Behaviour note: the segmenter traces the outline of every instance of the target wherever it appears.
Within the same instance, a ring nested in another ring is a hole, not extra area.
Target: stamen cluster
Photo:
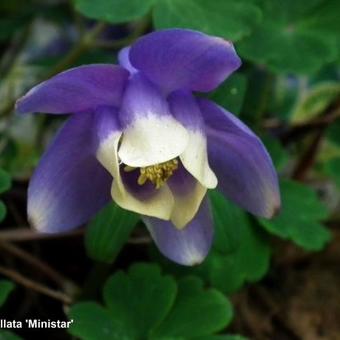
[[[140,168],[140,175],[138,179],[138,185],[142,185],[148,180],[154,184],[157,190],[164,185],[167,180],[172,176],[174,171],[178,168],[178,159],[172,159],[172,160],[162,163],[146,167]]]

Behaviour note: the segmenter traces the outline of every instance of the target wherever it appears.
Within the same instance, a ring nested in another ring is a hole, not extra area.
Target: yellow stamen
[[[140,169],[140,175],[138,179],[138,184],[143,185],[148,180],[153,183],[156,187],[158,189],[165,184],[166,181],[172,176],[174,171],[178,168],[178,162],[176,158],[172,160],[158,164],[141,168]]]

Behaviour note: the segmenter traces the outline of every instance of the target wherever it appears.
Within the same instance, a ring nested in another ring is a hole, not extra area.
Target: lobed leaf
[[[307,250],[321,250],[331,238],[330,232],[320,223],[327,218],[329,213],[324,204],[318,198],[315,192],[307,186],[290,180],[284,180],[280,183],[282,203],[282,209],[280,214],[272,220],[259,219],[260,224],[269,232],[283,238],[292,240],[293,242]]]

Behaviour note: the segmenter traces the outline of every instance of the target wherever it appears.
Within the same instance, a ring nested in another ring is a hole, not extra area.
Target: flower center
[[[172,176],[174,171],[178,168],[178,159],[172,159],[172,160],[162,163],[150,166],[140,168],[140,174],[137,181],[139,185],[145,184],[148,180],[155,185],[156,189],[158,189],[165,184],[168,179]],[[136,169],[132,167],[127,166],[123,169],[127,172],[135,170]]]

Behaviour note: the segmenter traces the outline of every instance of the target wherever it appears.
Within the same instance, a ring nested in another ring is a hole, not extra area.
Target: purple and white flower
[[[88,221],[96,212],[113,199],[119,206],[140,214],[161,252],[170,259],[181,264],[190,265],[200,263],[208,253],[213,237],[213,223],[206,195],[207,190],[217,188],[227,197],[255,215],[271,218],[280,207],[280,198],[277,176],[269,156],[260,139],[236,117],[211,101],[194,97],[193,92],[208,92],[214,89],[242,64],[230,42],[190,30],[172,29],[152,33],[140,38],[131,47],[123,49],[119,55],[120,66],[99,64],[82,66],[65,71],[33,88],[17,102],[17,111],[21,113],[38,112],[57,114],[72,113],[42,158],[30,182],[28,194],[28,217],[33,226],[43,232],[60,232],[74,228]]]

